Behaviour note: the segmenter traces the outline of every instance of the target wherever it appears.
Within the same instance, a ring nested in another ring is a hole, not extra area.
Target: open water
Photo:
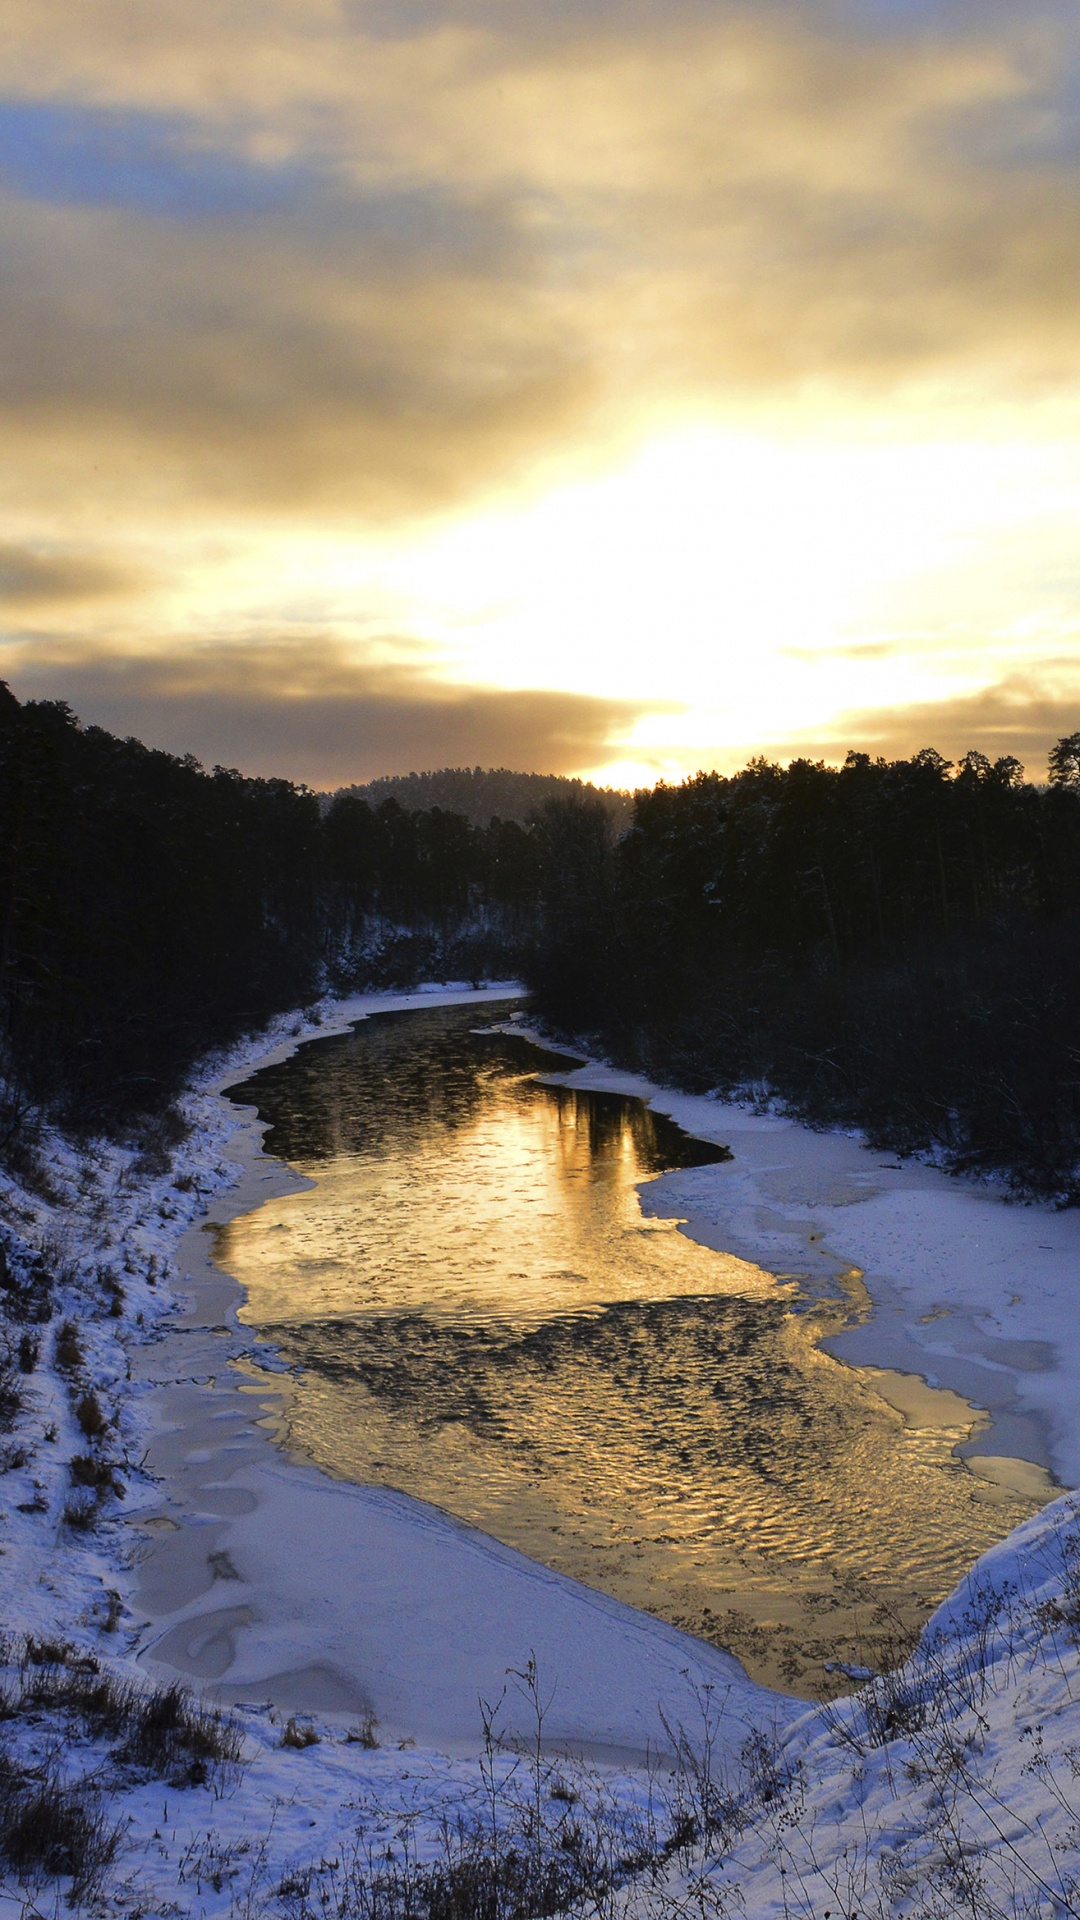
[[[889,1658],[984,1548],[1015,1525],[1033,1503],[979,1482],[952,1452],[977,1419],[950,1395],[925,1395],[919,1426],[908,1423],[875,1391],[875,1378],[823,1354],[818,1341],[859,1310],[859,1288],[808,1304],[795,1284],[688,1240],[676,1219],[643,1215],[636,1189],[668,1170],[726,1158],[632,1099],[546,1085],[535,1077],[574,1065],[508,1031],[475,1031],[500,1015],[474,1006],[376,1016],[345,1036],[314,1043],[232,1091],[271,1123],[266,1147],[314,1181],[310,1190],[272,1200],[220,1231],[216,1258],[248,1291],[243,1318],[275,1345],[292,1370],[282,1397],[281,1434],[288,1449],[339,1476],[391,1485],[442,1507],[540,1560],[737,1652],[753,1676],[817,1697],[851,1684],[836,1662],[874,1665]]]

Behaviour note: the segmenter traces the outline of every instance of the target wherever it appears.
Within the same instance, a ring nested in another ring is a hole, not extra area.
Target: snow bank
[[[899,1163],[851,1135],[813,1132],[794,1121],[705,1097],[683,1095],[602,1065],[587,1062],[579,1071],[551,1077],[570,1086],[637,1094],[695,1136],[730,1147],[732,1161],[668,1174],[641,1190],[644,1210],[684,1218],[684,1231],[695,1240],[799,1279],[809,1292],[836,1291],[838,1279],[858,1279],[866,1293],[866,1311],[858,1323],[824,1344],[842,1360],[922,1376],[930,1385],[955,1391],[993,1417],[960,1451],[991,1477],[1007,1474],[1012,1457],[1044,1471],[1020,1477],[1023,1491],[1052,1493],[1047,1469],[1061,1486],[1080,1485],[1080,1319],[1073,1305],[1080,1272],[1080,1211],[1059,1212],[1009,1203],[992,1190],[969,1185],[918,1162]]]
[[[2,1189],[13,1282],[32,1290],[38,1268],[52,1276],[52,1322],[26,1325],[43,1343],[19,1413],[1,1439],[0,1592],[11,1647],[28,1634],[57,1639],[121,1679],[187,1675],[201,1692],[240,1702],[243,1769],[182,1788],[123,1767],[104,1742],[43,1716],[7,1727],[4,1747],[24,1764],[90,1776],[125,1830],[115,1868],[93,1911],[205,1915],[278,1911],[274,1887],[313,1886],[351,1849],[400,1843],[437,1851],[444,1822],[478,1803],[485,1777],[477,1694],[491,1699],[533,1652],[553,1702],[544,1735],[583,1753],[608,1807],[652,1808],[655,1784],[638,1764],[644,1744],[665,1740],[656,1706],[693,1731],[705,1698],[720,1715],[713,1831],[621,1896],[627,1914],[1080,1912],[1072,1881],[1080,1578],[1076,1502],[1061,1499],[985,1558],[938,1613],[912,1662],[849,1700],[815,1711],[753,1687],[727,1657],[529,1562],[423,1504],[291,1467],[273,1447],[275,1408],[264,1377],[243,1374],[254,1336],[236,1323],[237,1288],[209,1262],[213,1226],[298,1178],[262,1154],[258,1121],[220,1096],[254,1068],[382,1007],[431,1004],[430,996],[368,996],[287,1021],[207,1068],[185,1104],[191,1136],[169,1157],[155,1146],[75,1150],[52,1137],[33,1191],[7,1180]],[[1051,1465],[1062,1479],[1080,1479],[1079,1374],[1069,1299],[1080,1218],[1006,1206],[921,1167],[896,1167],[852,1140],[666,1091],[586,1063],[569,1081],[642,1094],[695,1134],[731,1145],[733,1162],[666,1176],[642,1191],[645,1206],[686,1215],[687,1232],[828,1291],[852,1267],[862,1268],[873,1314],[834,1344],[845,1357],[919,1371],[992,1407],[996,1428],[974,1444]],[[90,1448],[111,1472],[85,1531],[69,1523],[73,1459]],[[56,1332],[66,1318],[77,1323],[80,1360],[60,1365]],[[293,1713],[320,1736],[306,1748],[281,1744]],[[105,1427],[89,1442],[77,1408],[91,1391]],[[0,1920],[31,1911],[15,1884],[0,1892]],[[511,1679],[506,1726],[527,1726],[528,1705]],[[507,987],[440,994],[461,1001],[505,999]]]
[[[717,1781],[709,1842],[688,1850],[652,1882],[626,1890],[619,1907],[628,1920],[743,1912],[757,1920],[792,1920],[793,1915],[930,1920],[963,1913],[976,1920],[1007,1916],[1056,1919],[1080,1910],[1080,1500],[1070,1494],[1043,1511],[984,1557],[932,1618],[913,1657],[849,1698],[806,1714],[773,1749],[756,1755],[738,1778]]]

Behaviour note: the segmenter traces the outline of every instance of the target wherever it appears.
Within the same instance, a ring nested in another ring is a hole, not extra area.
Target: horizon
[[[632,798],[636,792],[649,791],[661,785],[682,785],[700,777],[720,773],[719,769],[708,767],[690,768],[674,777],[660,774],[636,787],[620,786],[583,775],[549,775],[534,768],[484,767],[478,765],[405,769],[333,789],[317,789],[322,797],[351,789],[434,779],[444,775],[508,775],[512,778],[550,778],[583,785],[601,792]],[[831,771],[841,771],[849,754],[867,751],[854,746],[831,757],[809,753],[771,760],[768,755],[750,755],[741,765],[727,769],[720,777],[732,777],[759,761],[787,772],[793,765],[805,763]],[[1032,785],[1049,785],[1049,768],[1039,776],[1019,760],[1019,778]],[[942,755],[945,774],[959,772],[965,756],[961,754],[954,760]],[[914,749],[912,754],[892,756],[892,761],[909,759],[921,752],[936,752],[932,742],[924,742],[922,747]],[[890,756],[869,755],[874,764],[890,764]],[[1004,754],[997,757],[1008,760],[1012,756]]]
[[[921,753],[938,754],[945,776],[959,773],[968,756],[981,754],[981,749],[970,747],[953,758],[941,754],[930,740],[906,753],[877,754],[855,744],[841,745],[830,754],[809,750],[775,757],[750,749],[744,758],[722,769],[708,765],[688,766],[675,772],[659,772],[635,785],[622,785],[591,773],[553,773],[537,767],[445,763],[407,767],[322,787],[310,787],[320,800],[349,791],[460,776],[485,778],[501,776],[527,780],[551,780],[626,799],[664,785],[675,787],[709,775],[731,778],[759,764],[785,772],[798,763],[840,772],[851,755],[865,756],[877,766],[906,762]],[[1051,766],[1047,766],[1042,778],[1016,756],[1005,753],[997,756],[999,761],[1012,761],[1016,779],[1041,787],[1051,783]],[[221,762],[211,764],[183,745],[158,748],[179,758],[194,759],[202,771],[248,772]],[[69,708],[78,727],[104,725],[101,721],[74,712],[60,690],[36,698],[52,699]],[[292,776],[275,773],[272,767],[253,777],[292,780]],[[154,751],[154,743],[129,734],[138,744]],[[303,787],[312,784],[301,779],[291,783]],[[989,767],[994,765],[987,754],[981,756]],[[13,691],[1,679],[0,690]],[[1071,739],[1080,739],[1080,730],[1074,730]],[[1063,742],[1062,735],[1046,749]]]
[[[2,26],[7,79],[0,101],[0,220],[14,272],[0,299],[6,482],[0,496],[0,671],[20,697],[63,697],[87,720],[173,751],[330,790],[409,768],[513,762],[628,790],[765,757],[906,756],[929,741],[953,761],[970,748],[1035,765],[1080,722],[1080,337],[1080,146],[1075,137],[1080,21],[1063,0],[1014,7],[950,0],[476,0],[281,0],[226,18],[206,0],[165,0],[133,28],[127,0],[42,8],[17,0]]]

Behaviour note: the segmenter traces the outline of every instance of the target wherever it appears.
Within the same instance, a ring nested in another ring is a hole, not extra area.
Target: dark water
[[[443,1506],[538,1559],[734,1649],[756,1675],[814,1694],[830,1691],[829,1661],[881,1659],[897,1631],[916,1626],[978,1554],[1031,1509],[1031,1502],[987,1491],[952,1455],[971,1425],[945,1395],[937,1425],[906,1426],[865,1376],[824,1356],[816,1342],[854,1311],[854,1295],[806,1309],[795,1285],[687,1240],[674,1220],[642,1216],[636,1186],[668,1169],[724,1159],[633,1099],[538,1085],[533,1074],[572,1066],[514,1035],[472,1031],[493,1014],[472,1007],[381,1016],[257,1075],[234,1093],[272,1122],[266,1145],[317,1182],[311,1191],[274,1200],[222,1231],[217,1258],[249,1292],[243,1317],[273,1341],[294,1370],[284,1409],[287,1445],[338,1475],[390,1484]]]

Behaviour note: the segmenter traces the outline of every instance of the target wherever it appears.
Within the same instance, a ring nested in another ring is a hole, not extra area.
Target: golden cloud
[[[798,756],[837,762],[851,748],[890,758],[906,757],[930,745],[954,762],[972,748],[993,759],[1011,754],[1022,760],[1032,780],[1044,779],[1047,754],[1057,740],[1080,729],[1080,669],[1075,658],[1057,657],[1010,675],[978,691],[960,697],[891,708],[844,713],[814,737],[771,743],[768,756],[787,760]]]
[[[38,609],[123,596],[135,591],[139,582],[135,573],[92,555],[52,551],[11,543],[0,543],[0,606],[17,610]]]
[[[19,698],[64,698],[85,721],[178,753],[191,751],[206,764],[239,765],[245,772],[285,777],[327,788],[411,769],[480,764],[562,774],[614,756],[615,743],[644,711],[641,703],[547,691],[504,691],[432,684],[408,658],[409,646],[387,642],[386,652],[404,657],[357,662],[332,639],[284,636],[274,639],[154,654],[90,653],[78,646],[56,644],[21,662],[18,646],[3,649],[0,665]]]
[[[1069,82],[1080,24],[1061,0],[942,8],[934,25],[861,25],[843,0],[236,0],[7,1],[0,15],[0,243],[7,267],[0,286],[0,603],[32,633],[12,655],[17,689],[60,695],[102,722],[199,755],[325,782],[465,759],[575,771],[618,755],[643,703],[439,686],[431,652],[408,668],[356,664],[329,630],[370,633],[386,612],[340,557],[357,530],[374,546],[402,518],[499,507],[690,421],[781,435],[800,428],[935,437],[1049,438],[1073,429],[1080,407],[1080,154],[1069,134]],[[961,701],[844,714],[827,738],[893,753],[926,743],[1040,754],[1073,712],[1068,677],[1047,665]],[[289,560],[307,536],[336,545],[337,586]],[[452,658],[456,605],[430,619]],[[630,642],[603,631],[615,677]],[[881,642],[854,634],[852,660]]]
[[[11,0],[0,33],[9,89],[21,99],[137,125],[175,179],[176,203],[122,205],[123,193],[50,198],[17,181],[0,203],[0,240],[10,264],[0,317],[7,374],[0,437],[37,498],[101,465],[100,485],[174,508],[178,497],[371,513],[427,508],[507,477],[540,452],[585,446],[658,409],[877,406],[920,384],[952,385],[981,401],[1080,388],[1080,167],[1060,139],[1068,16],[1049,7],[962,14],[950,33],[863,33],[820,6],[469,7],[416,9],[310,0],[247,7],[103,0],[89,14],[73,0]],[[218,168],[235,193],[186,217],[190,168]]]

